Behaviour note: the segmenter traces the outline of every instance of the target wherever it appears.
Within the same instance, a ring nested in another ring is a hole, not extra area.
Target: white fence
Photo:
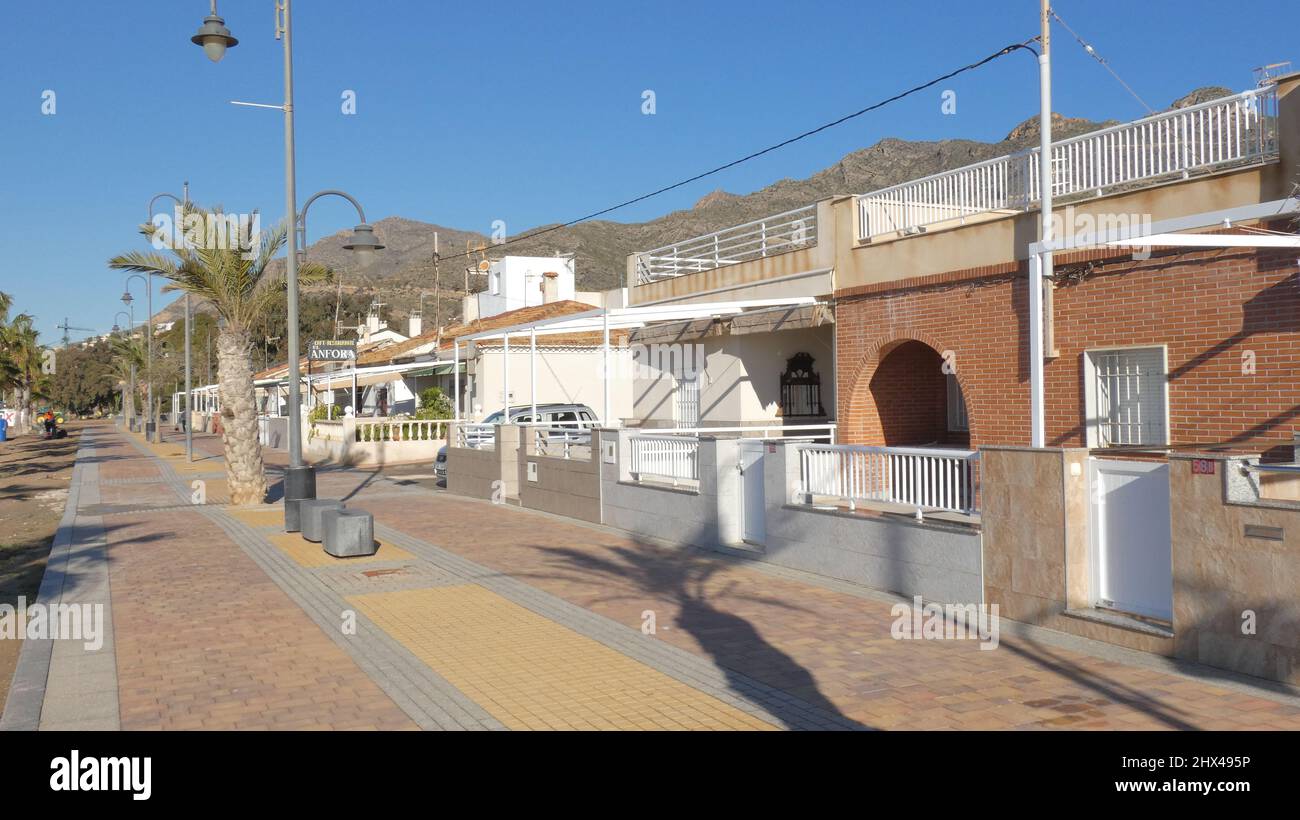
[[[557,427],[539,427],[535,429],[533,441],[533,455],[549,457],[589,459],[591,454],[591,430]]]
[[[355,442],[402,441],[430,441],[446,438],[448,421],[444,420],[424,420],[410,419],[404,420],[382,419],[375,420],[355,419]]]
[[[816,245],[818,224],[816,205],[810,205],[638,254],[635,263],[637,284],[644,284],[689,273],[708,270]]]
[[[1260,162],[1278,156],[1276,86],[1268,86],[1055,142],[1051,146],[1053,197],[1102,192],[1110,188]],[[859,238],[864,239],[895,231],[907,231],[940,222],[993,211],[1029,209],[1039,198],[1039,149],[1032,149],[886,188],[858,197]]]
[[[924,511],[940,511],[973,514],[977,511],[977,452],[934,448],[913,448],[845,445],[836,446],[811,444],[800,446],[800,494],[809,502],[818,497],[847,501],[851,509],[859,502],[885,502],[916,508],[918,516]]]
[[[676,435],[642,434],[630,436],[630,471],[634,479],[640,482],[643,478],[666,479],[675,485],[683,481],[699,482],[699,437]]]
[[[469,423],[459,423],[456,427],[455,447],[490,450],[495,448],[496,425],[479,423],[475,424]]]

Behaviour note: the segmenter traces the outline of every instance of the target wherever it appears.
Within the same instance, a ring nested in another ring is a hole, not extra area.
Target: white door
[[[1098,606],[1139,615],[1167,620],[1172,620],[1172,581],[1169,477],[1167,464],[1092,458],[1089,463],[1092,491],[1091,530],[1093,595]]]
[[[765,444],[760,441],[741,441],[739,447],[739,465],[740,477],[738,493],[742,519],[742,537],[745,542],[761,546],[765,543],[766,532],[765,530],[764,453]]]

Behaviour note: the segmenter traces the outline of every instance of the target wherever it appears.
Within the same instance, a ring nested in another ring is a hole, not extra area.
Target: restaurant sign
[[[355,362],[357,357],[356,343],[352,341],[338,340],[311,340],[309,344],[308,359],[314,361]]]

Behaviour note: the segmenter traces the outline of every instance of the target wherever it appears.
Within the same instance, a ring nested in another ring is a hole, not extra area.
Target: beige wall
[[[517,498],[519,490],[518,457],[520,434],[520,428],[513,425],[497,425],[496,430],[495,446],[491,449],[474,449],[449,446],[447,456],[447,488],[450,492],[499,503],[508,498]],[[456,441],[455,426],[453,422],[450,440]]]
[[[1170,458],[1174,592],[1175,654],[1181,658],[1300,685],[1300,503],[1259,500],[1256,475],[1242,476],[1239,459],[1208,458],[1217,466],[1214,475],[1192,473],[1192,455]],[[1255,635],[1243,633],[1246,612],[1255,613]],[[1251,537],[1246,527],[1262,527],[1270,537]]]

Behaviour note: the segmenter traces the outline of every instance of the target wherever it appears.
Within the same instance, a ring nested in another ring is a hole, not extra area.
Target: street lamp
[[[188,464],[193,461],[193,454],[190,405],[192,386],[191,351],[192,317],[189,290],[184,293],[185,353],[185,395],[183,420],[186,442],[186,460]],[[180,216],[182,223],[189,208],[189,188],[187,180],[183,185],[183,199],[169,193],[160,193],[151,198],[148,209],[148,220],[151,225],[154,217],[153,206],[160,198],[169,198],[180,204]],[[184,224],[173,226],[173,236],[184,236]],[[213,13],[215,16],[215,0],[213,0]],[[230,37],[232,46],[237,42]],[[221,59],[219,54],[214,60]]]
[[[257,107],[279,108],[283,112],[285,141],[285,215],[291,220],[286,261],[288,373],[288,428],[289,464],[284,476],[285,531],[299,531],[299,501],[315,498],[315,474],[313,468],[303,463],[302,454],[299,317],[298,304],[298,211],[296,201],[291,0],[276,0],[276,38],[283,41],[284,101],[280,106],[253,104]],[[216,4],[213,0],[210,14],[191,40],[202,47],[211,60],[217,61],[237,42],[216,12]],[[364,218],[354,231],[352,239],[347,246],[364,256],[380,247]]]
[[[224,26],[224,19],[217,15],[216,0],[211,0],[211,14],[206,18],[196,34],[191,38],[192,42],[201,46],[212,62],[219,62],[224,56],[227,49],[238,45],[238,40],[231,35],[229,29]]]
[[[130,363],[130,382],[123,391],[123,414],[131,413],[127,418],[128,431],[134,422],[134,404],[133,399],[129,408],[127,404],[128,388],[133,398],[135,387],[135,365],[133,359]],[[134,329],[133,312],[123,311],[117,311],[114,317],[114,324],[112,330],[114,334],[121,332],[121,328],[117,321],[119,317],[124,316],[128,317],[128,339]]]
[[[148,320],[146,326],[147,357],[146,362],[146,399],[148,403],[145,418],[145,436],[147,441],[156,441],[156,422],[153,411],[152,376],[153,345],[152,274],[146,276],[139,274],[131,274],[125,281],[125,290],[121,300],[132,310],[131,317],[133,321],[133,298],[129,290],[131,280],[138,279],[146,283]]]

